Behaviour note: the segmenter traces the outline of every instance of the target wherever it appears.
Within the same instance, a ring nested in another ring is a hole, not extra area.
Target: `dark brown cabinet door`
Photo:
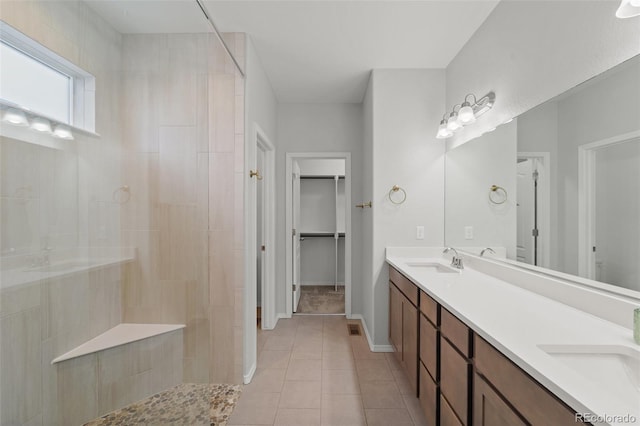
[[[398,360],[402,363],[402,301],[404,297],[400,291],[395,286],[392,282],[389,282],[389,287],[390,291],[389,296],[390,301],[389,304],[389,340],[394,349]]]
[[[403,297],[402,308],[402,340],[403,366],[412,389],[417,397],[418,363],[418,317],[419,313],[418,308],[411,303],[408,299]]]
[[[419,396],[421,407],[426,419],[427,426],[436,426],[438,421],[437,417],[438,403],[438,387],[431,377],[422,363],[419,363],[419,385],[420,389]]]
[[[474,426],[523,426],[528,425],[520,417],[480,376],[476,374],[474,382],[473,405],[473,422]]]

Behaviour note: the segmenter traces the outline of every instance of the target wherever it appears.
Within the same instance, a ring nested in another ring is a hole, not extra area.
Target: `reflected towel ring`
[[[407,197],[406,191],[402,188],[396,185],[395,184],[389,192],[388,196],[390,201],[394,204],[399,205],[405,202],[405,201]],[[397,200],[397,201],[393,199],[393,194],[399,192],[400,190],[401,194],[402,192],[401,199]]]
[[[508,198],[508,194],[506,190],[502,187],[495,185],[491,185],[489,193],[489,200],[494,204],[502,204],[506,202]]]
[[[113,201],[119,204],[125,204],[130,200],[131,196],[131,194],[129,186],[125,185],[118,188],[113,192],[112,197]],[[120,193],[125,193],[121,197]]]

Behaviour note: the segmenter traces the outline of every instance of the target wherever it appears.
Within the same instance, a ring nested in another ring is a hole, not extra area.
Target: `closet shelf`
[[[305,238],[310,237],[334,237],[334,233],[332,232],[301,232],[299,236]],[[339,237],[344,237],[346,233],[342,232],[340,234],[339,232]]]
[[[305,175],[301,176],[300,175],[300,179],[330,179],[332,180],[336,177],[332,175],[309,175],[303,176]],[[345,176],[339,176],[339,179],[345,179]]]

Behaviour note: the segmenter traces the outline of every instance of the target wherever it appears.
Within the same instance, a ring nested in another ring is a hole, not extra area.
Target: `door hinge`
[[[539,177],[539,173],[538,170],[534,170],[534,171],[532,175],[533,180],[536,181],[537,181]]]
[[[265,250],[265,245],[262,245],[261,247],[261,251],[264,252]]]
[[[297,291],[297,285],[295,284],[293,284],[293,290],[294,292]]]
[[[294,229],[296,228],[292,229],[292,236],[296,236],[296,229]]]
[[[539,230],[537,229],[533,229],[532,232],[532,236],[534,237],[538,237],[539,235]]]

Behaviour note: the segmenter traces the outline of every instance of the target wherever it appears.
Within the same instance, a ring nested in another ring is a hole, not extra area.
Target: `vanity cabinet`
[[[389,338],[398,360],[418,397],[428,425],[459,426],[575,425],[575,412],[486,341],[477,335],[455,315],[415,285],[394,268],[389,267]]]
[[[390,268],[389,295],[390,299],[389,322],[389,338],[394,348],[396,356],[406,375],[413,391],[417,394],[418,378],[418,331],[419,327],[418,318],[418,288],[394,268]]]

